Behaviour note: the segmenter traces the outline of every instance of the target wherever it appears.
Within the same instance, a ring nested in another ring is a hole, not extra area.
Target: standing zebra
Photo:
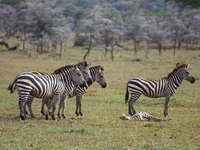
[[[103,75],[104,68],[99,65],[97,66],[91,67],[89,68],[91,75],[92,79],[92,83],[90,84],[88,83],[89,86],[94,82],[96,81],[98,83],[103,87],[101,88],[105,88],[107,85],[106,80],[105,82],[104,73]],[[83,88],[79,86],[78,86],[74,89],[73,93],[70,94],[69,97],[70,98],[74,96],[76,96],[76,109],[75,113],[77,116],[81,115],[81,116],[83,115],[81,110],[82,96],[83,95],[87,92],[86,88]],[[58,116],[60,116],[60,112],[62,108],[62,117],[65,118],[66,118],[64,111],[65,112],[64,108],[65,110],[66,99],[62,101],[59,106],[58,112]],[[49,104],[49,101],[47,99],[43,99],[42,104],[41,113],[44,114],[44,107],[45,103],[48,109],[49,105],[48,107]],[[48,119],[48,117],[46,114],[46,119]]]
[[[86,81],[88,85],[92,84],[92,79],[89,68],[91,64],[91,62],[89,63],[85,62],[87,61],[84,61],[77,63],[77,66],[80,70],[83,75],[83,76]],[[63,102],[63,99],[67,99],[69,94],[72,93],[74,88],[76,87],[73,82],[69,82],[67,87],[65,87],[65,90],[60,100],[60,104],[62,100]],[[27,102],[27,103],[29,110],[30,116],[33,118],[35,118],[33,113],[32,110],[31,105],[34,97],[33,96],[29,96],[29,98]],[[48,119],[48,112],[51,107],[51,100],[48,99],[50,98],[44,98],[43,101],[47,101],[48,102],[45,102],[49,104],[49,108],[46,114],[46,119]],[[32,71],[32,73],[40,75],[48,75],[48,74],[36,71]],[[44,114],[43,115],[45,114],[44,111],[40,113]],[[25,109],[26,113],[28,112]],[[59,114],[58,117],[60,118]],[[86,87],[82,88],[85,89],[85,88]]]
[[[30,96],[32,96],[38,98],[45,98],[52,99],[51,103],[50,114],[51,115],[53,120],[55,120],[54,112],[55,112],[57,100],[62,96],[65,90],[65,87],[67,87],[69,82],[73,82],[76,86],[80,85],[82,87],[87,87],[87,84],[82,74],[79,69],[78,70],[77,66],[72,65],[68,65],[70,66],[65,66],[58,69],[54,71],[54,73],[47,75],[42,75],[29,72],[25,72],[18,75],[14,80],[8,87],[8,91],[9,90],[13,93],[17,87],[19,98],[19,102],[20,116],[22,120],[25,120],[25,106]]]
[[[171,73],[169,73],[167,77],[162,78],[158,80],[150,80],[139,77],[134,78],[129,80],[127,84],[126,91],[125,99],[125,103],[127,103],[129,96],[129,90],[131,94],[132,95],[129,101],[128,107],[129,109],[129,114],[132,115],[136,113],[136,112],[133,106],[133,103],[143,94],[148,97],[153,98],[165,97],[165,105],[164,114],[167,118],[168,116],[168,110],[170,98],[175,94],[176,90],[180,85],[183,80],[184,79],[190,82],[190,83],[194,83],[195,82],[195,78],[193,76],[188,70],[187,67],[188,69],[189,64],[183,63],[178,63],[177,62],[176,67]]]
[[[155,117],[145,112],[141,112],[137,113],[131,116],[132,117],[126,116],[124,113],[120,118],[120,119],[125,120],[137,120],[150,121],[154,121],[158,122],[165,121],[167,120],[162,120]]]

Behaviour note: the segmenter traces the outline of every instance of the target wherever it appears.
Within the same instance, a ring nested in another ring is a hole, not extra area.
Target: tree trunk
[[[26,38],[26,33],[24,33],[23,46],[23,52],[25,50],[25,46]]]
[[[90,40],[88,49],[85,55],[84,56],[83,60],[85,60],[88,54],[89,55],[90,54],[91,44],[92,44],[91,40]]]
[[[176,39],[175,41],[173,54],[175,57],[176,47]]]
[[[60,51],[59,58],[61,58],[62,48],[62,43],[60,43]]]
[[[160,43],[158,44],[157,44],[159,52],[159,55],[161,55],[162,48],[162,44]]]
[[[114,58],[113,53],[114,49],[113,45],[112,47],[111,52],[111,59],[113,62]]]
[[[137,54],[137,44],[135,39],[134,42],[134,53]]]

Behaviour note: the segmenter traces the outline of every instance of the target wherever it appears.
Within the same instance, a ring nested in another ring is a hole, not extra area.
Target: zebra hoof
[[[66,119],[66,117],[63,113],[62,115],[63,119]]]
[[[45,116],[45,120],[48,120],[49,119],[47,113]]]
[[[21,120],[26,120],[26,117],[21,115],[20,118],[21,116]]]
[[[31,115],[32,120],[33,119],[35,119],[37,118],[33,115]]]

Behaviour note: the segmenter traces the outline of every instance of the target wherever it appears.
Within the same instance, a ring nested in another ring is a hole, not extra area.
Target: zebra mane
[[[188,64],[184,62],[179,62],[177,63],[176,64],[176,68],[173,69],[168,75],[168,77],[174,73],[174,72],[180,68],[184,67],[185,68],[189,67],[188,66]]]
[[[82,66],[87,66],[88,65],[87,61],[82,61],[77,64],[78,66],[80,64]]]
[[[48,73],[37,71],[31,71],[31,73],[35,74],[48,75],[50,75]]]
[[[57,74],[66,69],[69,69],[75,66],[73,65],[67,65],[62,67],[61,67],[55,70],[55,71],[53,72]]]
[[[104,72],[104,68],[102,66],[98,65],[99,66],[94,66],[90,67],[90,69],[95,68],[100,68],[102,72],[103,70]]]

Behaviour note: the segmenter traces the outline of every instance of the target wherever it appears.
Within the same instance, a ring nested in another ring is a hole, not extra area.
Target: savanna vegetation
[[[122,49],[118,49],[114,54],[115,62],[103,56],[102,52],[94,48],[94,53],[88,56],[88,60],[93,62],[92,66],[100,64],[105,68],[104,74],[108,85],[106,89],[102,89],[97,83],[93,84],[83,98],[83,105],[82,107],[84,116],[80,117],[76,117],[75,113],[75,98],[68,99],[66,110],[67,119],[55,121],[44,119],[40,112],[41,103],[41,99],[35,99],[32,106],[36,119],[32,119],[27,115],[27,121],[21,121],[19,114],[17,92],[10,94],[7,87],[14,77],[20,73],[26,71],[36,70],[50,73],[61,66],[81,61],[86,52],[81,48],[73,47],[73,41],[66,43],[66,48],[63,52],[61,59],[57,56],[53,57],[46,53],[42,55],[36,52],[32,53],[31,57],[23,51],[8,51],[1,47],[0,56],[0,108],[1,112],[0,117],[0,149],[18,150],[33,149],[99,149],[160,149],[171,150],[175,149],[192,150],[198,150],[200,146],[200,124],[199,120],[200,106],[199,100],[200,86],[200,64],[200,54],[197,46],[195,50],[186,51],[184,47],[179,50],[175,56],[172,55],[172,50],[163,51],[163,55],[159,55],[155,49],[151,49],[147,60],[145,50],[140,50],[136,56],[133,51],[126,51]],[[152,99],[142,96],[135,104],[136,111],[144,111],[152,115],[162,119],[171,119],[165,122],[122,121],[119,117],[124,113],[128,115],[128,108],[124,100],[126,84],[129,79],[136,76],[140,76],[151,79],[157,79],[165,76],[175,68],[175,62],[184,61],[190,63],[189,71],[196,77],[197,81],[193,84],[183,81],[176,94],[172,97],[169,110],[169,118],[165,118],[163,114],[164,104],[164,98],[156,99]],[[128,46],[129,42],[125,42],[121,45]],[[11,38],[8,42],[17,42]],[[142,61],[132,61],[137,59]]]
[[[16,150],[37,149],[53,150],[58,149],[79,149],[83,150],[90,149],[108,150],[106,149],[132,149],[147,150],[151,149],[176,150],[200,150],[200,104],[199,100],[200,86],[200,48],[199,44],[200,38],[200,13],[198,6],[193,8],[178,0],[166,0],[167,4],[160,0],[145,0],[141,1],[117,0],[63,0],[59,1],[53,0],[1,0],[0,5],[0,109],[0,149]],[[16,76],[23,72],[36,70],[42,72],[51,73],[61,66],[79,62],[84,59],[93,62],[92,66],[100,65],[105,67],[104,73],[108,86],[104,90],[95,82],[83,97],[82,111],[84,116],[78,118],[75,114],[75,98],[68,99],[66,110],[67,119],[55,121],[45,120],[40,111],[42,99],[35,99],[32,105],[36,120],[27,115],[27,121],[20,121],[17,92],[10,94],[7,88]],[[168,75],[174,68],[176,63],[182,61],[190,63],[189,71],[197,78],[194,84],[184,81],[172,98],[169,109],[169,118],[165,118],[163,114],[164,106],[164,98],[153,99],[141,96],[134,106],[137,112],[144,111],[156,117],[169,120],[164,122],[136,121],[122,121],[119,117],[123,114],[128,114],[128,107],[124,100],[127,81],[131,78],[138,76],[150,79],[158,79]]]

